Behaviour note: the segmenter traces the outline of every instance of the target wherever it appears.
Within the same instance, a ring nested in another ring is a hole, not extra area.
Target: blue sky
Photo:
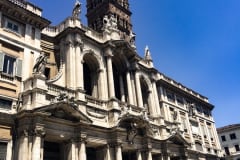
[[[136,44],[138,52],[142,57],[145,46],[148,45],[152,55],[155,67],[161,72],[197,92],[209,98],[209,102],[215,106],[213,113],[217,127],[236,123],[240,123],[240,104],[240,13],[239,8],[240,4],[240,0],[137,0],[130,0],[130,8],[133,14],[132,19],[133,29],[136,34]],[[70,16],[75,0],[28,0],[43,9],[43,16],[51,21],[54,25],[59,23],[68,16]],[[86,0],[79,0],[82,4],[82,12],[81,17],[83,23],[87,25],[85,16],[86,12]]]

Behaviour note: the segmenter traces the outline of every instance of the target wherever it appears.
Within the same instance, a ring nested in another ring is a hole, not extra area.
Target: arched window
[[[113,62],[112,64],[113,70],[114,85],[115,91],[115,97],[120,100],[124,102],[127,102],[128,100],[127,81],[126,80],[126,71],[127,69],[126,64],[123,57],[122,57],[118,55],[114,55],[113,60],[112,58]]]
[[[141,87],[142,97],[144,109],[145,107],[148,111],[149,112],[151,111],[149,109],[150,105],[150,91],[147,83],[145,79],[143,78],[145,77],[141,77],[140,80]]]
[[[83,67],[84,86],[84,89],[86,94],[96,98],[98,98],[100,93],[99,88],[99,84],[98,86],[99,80],[99,65],[97,59],[91,54],[86,54],[83,59],[84,60]]]

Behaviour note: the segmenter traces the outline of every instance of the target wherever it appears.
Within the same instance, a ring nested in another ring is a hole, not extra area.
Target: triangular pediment
[[[59,102],[57,103],[56,103],[41,107],[34,110],[35,113],[45,113],[49,114],[50,117],[61,119],[77,123],[80,122],[87,123],[91,124],[92,122],[93,121],[89,118],[83,113],[79,110],[77,106],[74,106],[67,102]]]

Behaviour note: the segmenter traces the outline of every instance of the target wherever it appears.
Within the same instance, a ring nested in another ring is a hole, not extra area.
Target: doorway
[[[60,147],[61,145],[59,143],[51,142],[44,141],[44,153],[43,160],[60,160],[62,156],[61,155],[61,150],[60,152],[61,147]]]

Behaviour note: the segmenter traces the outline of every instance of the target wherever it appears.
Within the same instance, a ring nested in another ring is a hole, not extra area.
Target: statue
[[[102,29],[106,31],[106,30],[111,31],[116,31],[117,29],[117,18],[112,15],[109,17],[107,16],[109,15],[105,15],[103,18],[103,28]]]
[[[33,72],[36,73],[44,74],[45,70],[45,67],[47,63],[47,55],[42,52],[41,53],[37,59],[36,58],[36,62],[33,68]]]
[[[130,32],[129,37],[131,46],[135,48],[135,42],[136,34],[131,31]]]
[[[78,19],[81,12],[81,3],[77,0],[76,1],[76,2],[72,12],[72,15],[73,19]]]

